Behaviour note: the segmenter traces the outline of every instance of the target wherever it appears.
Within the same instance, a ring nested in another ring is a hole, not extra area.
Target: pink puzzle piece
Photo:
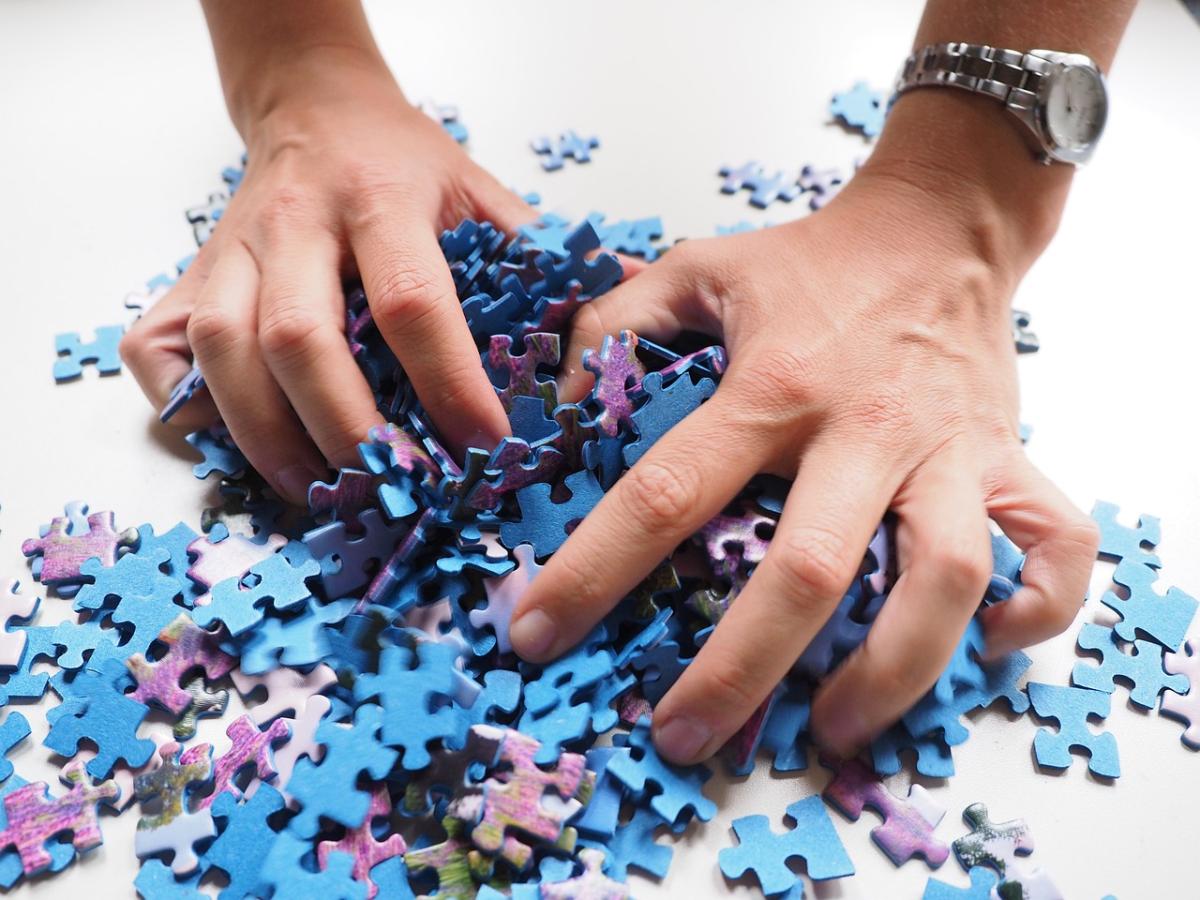
[[[155,701],[176,715],[181,715],[193,699],[192,694],[181,687],[182,676],[196,668],[202,668],[209,679],[214,680],[228,673],[236,663],[236,659],[220,650],[218,636],[197,626],[187,614],[181,614],[160,632],[158,640],[168,645],[168,651],[161,659],[153,663],[148,662],[143,654],[134,654],[126,662],[138,685],[131,697],[141,703]]]
[[[9,579],[0,586],[0,666],[15,667],[19,665],[26,641],[26,636],[23,630],[7,631],[7,625],[13,619],[28,620],[38,608],[39,598],[32,594],[19,593],[19,580]]]
[[[402,855],[407,851],[406,842],[400,834],[392,834],[380,843],[371,831],[375,819],[388,816],[392,808],[391,798],[385,785],[380,784],[373,789],[366,819],[359,827],[347,830],[340,841],[323,841],[318,844],[317,855],[320,868],[324,871],[330,853],[339,851],[350,854],[354,859],[352,874],[354,879],[365,883],[369,900],[377,895],[379,888],[370,877],[370,871],[376,865],[388,859]]]
[[[280,550],[287,542],[287,538],[277,534],[270,535],[265,543],[257,544],[240,534],[230,534],[222,540],[213,543],[206,536],[195,539],[188,547],[188,553],[195,558],[187,573],[194,580],[208,590],[218,583],[232,577],[243,578],[250,568]],[[195,606],[209,605],[212,600],[208,592],[196,600]]]
[[[120,793],[116,785],[111,779],[92,786],[87,778],[82,761],[73,761],[62,770],[61,779],[70,789],[60,798],[48,798],[46,782],[32,782],[13,791],[4,798],[8,826],[0,834],[0,848],[11,846],[17,849],[25,875],[33,874],[49,866],[52,859],[43,846],[46,841],[64,832],[72,832],[72,843],[77,851],[87,851],[103,842],[97,816],[96,803],[115,801]]]
[[[1163,666],[1167,674],[1184,675],[1190,681],[1190,690],[1185,694],[1178,694],[1168,690],[1162,694],[1161,713],[1188,723],[1187,727],[1181,736],[1182,741],[1190,748],[1200,750],[1200,646],[1192,640],[1187,640],[1178,652],[1165,654]]]
[[[260,675],[247,675],[238,668],[232,672],[232,680],[244,700],[260,687],[267,691],[267,699],[263,702],[248,708],[248,714],[256,724],[261,725],[284,713],[301,711],[309,699],[337,681],[336,673],[329,667],[321,663],[308,673],[303,673],[290,667],[283,666]]]
[[[104,567],[113,566],[116,561],[118,548],[135,544],[138,539],[136,528],[117,533],[114,526],[114,515],[110,510],[91,514],[87,517],[88,531],[82,534],[67,534],[70,521],[67,517],[54,517],[46,534],[41,537],[24,541],[21,549],[25,556],[41,555],[42,562],[39,580],[45,585],[57,585],[77,582],[82,579],[80,568],[87,559],[97,558]]]
[[[747,510],[739,515],[718,515],[702,526],[699,533],[715,572],[723,577],[730,577],[740,568],[751,568],[762,561],[770,544],[770,536],[764,537],[758,532],[774,529],[776,522],[770,518]]]
[[[560,838],[565,823],[582,805],[575,797],[593,776],[586,769],[584,755],[567,752],[562,753],[553,771],[547,771],[534,764],[534,756],[541,746],[537,740],[513,730],[505,730],[498,765],[506,763],[509,767],[487,779],[482,797],[482,815],[471,832],[471,838],[477,847],[489,853],[500,853],[520,870],[528,863],[533,850],[525,844],[508,840],[507,829],[512,828],[552,843]],[[475,729],[490,729],[479,724]],[[556,795],[551,804],[550,792]]]
[[[213,768],[214,787],[212,793],[202,799],[197,808],[202,809],[209,807],[221,793],[227,792],[239,799],[243,793],[233,780],[238,771],[244,767],[253,764],[259,781],[268,781],[278,774],[273,762],[271,745],[286,740],[290,734],[290,728],[285,720],[276,720],[265,730],[260,730],[248,715],[243,715],[228,725],[226,732],[231,741],[231,746],[215,762]]]
[[[604,337],[599,351],[585,350],[582,357],[582,366],[597,376],[593,393],[603,408],[596,420],[597,427],[612,438],[617,435],[622,425],[632,427],[633,400],[627,392],[627,388],[641,381],[645,375],[645,370],[635,353],[638,342],[637,335],[628,330],[622,330],[617,341],[610,335]]]
[[[519,566],[504,576],[483,578],[483,582],[489,600],[485,607],[473,609],[467,614],[471,624],[480,629],[490,625],[496,636],[498,650],[507,654],[512,648],[509,636],[509,627],[513,612],[518,601],[543,567],[536,563],[534,548],[529,544],[518,544],[512,552]]]
[[[858,760],[849,760],[835,769],[835,775],[823,792],[824,799],[834,805],[852,820],[857,820],[865,808],[870,807],[884,819],[883,823],[872,829],[871,836],[887,856],[898,866],[916,856],[922,856],[933,869],[939,867],[948,859],[949,847],[933,837],[933,831],[944,815],[944,810],[936,807],[923,787],[912,785],[908,802],[893,795],[871,769]]]
[[[301,757],[308,757],[314,762],[320,762],[324,755],[325,747],[314,738],[318,727],[332,705],[329,698],[322,695],[311,696],[295,719],[287,718],[279,720],[287,724],[291,731],[291,738],[274,751],[273,760],[276,773],[275,784],[293,809],[296,805],[286,790],[296,764]],[[246,797],[252,797],[259,782],[253,782],[246,790]]]

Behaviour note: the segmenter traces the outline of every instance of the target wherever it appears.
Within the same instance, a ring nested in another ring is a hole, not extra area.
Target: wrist
[[[853,181],[918,198],[922,218],[939,217],[970,234],[984,260],[1005,272],[1015,283],[1042,252],[1057,229],[1074,169],[1065,165],[1044,165],[1039,163],[1019,129],[1023,127],[1000,106],[985,99],[948,90],[929,89],[909,92],[896,101],[876,148]]]

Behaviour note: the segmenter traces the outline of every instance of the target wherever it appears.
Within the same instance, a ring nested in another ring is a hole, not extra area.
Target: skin
[[[591,387],[580,355],[623,327],[662,340],[688,328],[721,337],[731,365],[715,395],[652,448],[575,531],[522,598],[510,629],[514,648],[527,660],[546,661],[568,649],[674,547],[724,507],[756,472],[768,471],[795,479],[769,552],[697,658],[655,710],[654,736],[661,753],[678,762],[695,762],[715,752],[758,706],[830,615],[852,580],[877,522],[890,509],[896,514],[901,576],[866,641],[816,692],[811,719],[816,738],[833,753],[851,755],[902,713],[935,681],[976,608],[990,576],[989,517],[1027,553],[1022,587],[1011,600],[982,613],[990,656],[1043,640],[1067,628],[1080,607],[1098,542],[1096,527],[1025,456],[1018,437],[1018,400],[1008,303],[1021,278],[1054,235],[1074,170],[1037,165],[1016,123],[992,102],[955,91],[922,89],[898,99],[868,163],[821,214],[753,233],[686,242],[576,315],[561,393],[577,399]],[[437,425],[453,445],[490,444],[508,429],[465,326],[435,235],[466,216],[489,219],[509,231],[534,215],[406,100],[386,70],[357,5],[307,6],[205,2],[230,112],[249,149],[247,176],[210,242],[172,292],[129,333],[122,347],[128,363],[156,407],[197,357],[213,398],[188,405],[179,424],[193,429],[220,413],[249,459],[284,495],[297,501],[326,465],[353,461],[353,447],[378,417],[342,337],[341,275],[361,272],[372,311]],[[913,44],[957,40],[1020,48],[1049,47],[1087,53],[1107,71],[1134,3],[1014,0],[1002,6],[957,0],[930,0]]]

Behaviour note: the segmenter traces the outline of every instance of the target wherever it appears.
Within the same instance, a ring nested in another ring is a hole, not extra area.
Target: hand
[[[731,364],[715,395],[662,439],[620,480],[552,558],[518,605],[511,631],[513,645],[528,660],[547,660],[572,646],[658,562],[720,511],[754,474],[765,471],[795,478],[769,551],[695,660],[655,710],[654,735],[661,753],[682,764],[702,759],[719,749],[778,683],[830,615],[856,575],[872,533],[888,508],[896,512],[901,575],[865,642],[816,692],[812,714],[815,734],[826,749],[849,756],[913,704],[937,679],[983,595],[991,572],[988,516],[1028,553],[1023,589],[983,614],[990,655],[1044,639],[1067,627],[1081,606],[1098,540],[1095,526],[1025,458],[1018,435],[1017,391],[1008,302],[1024,264],[994,254],[1009,245],[984,205],[941,203],[935,193],[869,164],[826,209],[811,218],[757,232],[681,243],[637,278],[582,308],[575,318],[564,395],[580,396],[592,379],[578,368],[582,351],[623,327],[665,341],[685,329],[722,336]]]
[[[207,425],[219,413],[249,461],[287,500],[304,502],[309,483],[324,476],[326,465],[354,465],[357,445],[379,418],[371,393],[345,342],[342,276],[358,270],[378,329],[396,354],[441,433],[454,446],[491,446],[508,432],[507,419],[479,361],[438,243],[439,232],[466,217],[487,219],[507,231],[534,217],[533,210],[470,160],[438,124],[409,104],[383,66],[323,57],[286,73],[295,86],[259,117],[240,122],[248,149],[247,173],[212,237],[170,293],[126,335],[121,352],[150,400],[159,409],[195,355],[213,398],[197,398],[176,417],[188,429]]]

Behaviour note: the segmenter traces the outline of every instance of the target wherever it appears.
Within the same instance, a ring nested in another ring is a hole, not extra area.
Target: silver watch
[[[1045,50],[1020,51],[956,42],[928,45],[908,57],[897,80],[894,98],[917,87],[951,86],[997,99],[1026,126],[1040,161],[1082,164],[1090,158],[1104,129],[1108,105],[1104,77],[1094,62],[1085,55]]]

